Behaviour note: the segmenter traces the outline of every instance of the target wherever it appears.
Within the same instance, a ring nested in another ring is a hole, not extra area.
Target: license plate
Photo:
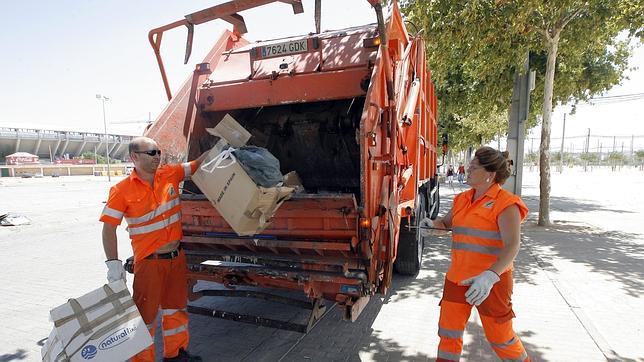
[[[302,40],[298,40],[262,46],[260,51],[262,58],[267,58],[291,54],[306,52],[308,49],[308,44],[306,39]]]

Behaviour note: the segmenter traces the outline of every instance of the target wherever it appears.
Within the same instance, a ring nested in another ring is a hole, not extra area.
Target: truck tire
[[[403,218],[401,221],[396,259],[394,263],[394,269],[398,274],[405,275],[416,275],[421,268],[424,243],[419,226],[421,218],[425,213],[425,209],[423,197],[418,197],[419,204],[414,217],[411,218],[412,229],[408,228],[407,218]]]
[[[429,216],[431,220],[435,220],[438,217],[440,205],[440,193],[439,195],[440,188],[440,184],[438,183],[435,185],[436,189],[433,199],[430,195],[431,202],[430,204],[431,206],[436,205]]]

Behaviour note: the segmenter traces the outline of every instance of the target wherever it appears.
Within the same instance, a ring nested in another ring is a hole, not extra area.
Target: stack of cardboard
[[[51,318],[54,323],[54,327],[42,349],[42,360],[47,362],[70,361],[84,361],[89,360],[101,362],[125,361],[152,344],[152,338],[133,301],[124,281],[120,280],[103,286],[76,299],[72,298],[66,303],[50,311]]]

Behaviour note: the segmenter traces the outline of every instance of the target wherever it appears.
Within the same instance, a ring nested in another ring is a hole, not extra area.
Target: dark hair
[[[496,183],[503,184],[511,174],[511,171],[508,158],[509,154],[507,151],[501,152],[491,147],[485,146],[476,150],[474,157],[478,160],[478,162],[487,172],[496,172],[495,181]]]
[[[130,142],[128,145],[128,153],[131,154],[139,151],[140,150],[139,143],[135,142]]]

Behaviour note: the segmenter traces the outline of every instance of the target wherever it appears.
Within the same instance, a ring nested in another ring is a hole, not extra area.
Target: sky
[[[144,123],[121,123],[147,120],[150,112],[153,120],[168,103],[157,64],[147,37],[149,30],[184,18],[187,14],[225,2],[221,0],[193,0],[189,1],[147,0],[128,1],[120,0],[101,1],[95,0],[58,0],[48,1],[0,2],[0,10],[3,20],[0,25],[0,126],[27,127],[103,132],[103,116],[100,101],[96,99],[96,94],[102,94],[110,99],[106,104],[107,129],[111,133],[143,129]],[[232,30],[232,26],[220,20],[195,26],[193,51],[188,65],[183,65],[187,30],[183,27],[166,32],[163,37],[162,53],[171,88],[175,91],[192,72],[195,64],[200,62],[226,28]],[[278,2],[242,12],[248,29],[247,39],[254,41],[304,34],[315,31],[313,0],[304,0],[304,13],[295,15],[290,5]],[[322,30],[338,29],[377,22],[375,13],[366,0],[325,0],[322,5]]]
[[[564,113],[566,116],[566,124],[565,137],[586,135],[590,128],[591,135],[614,136],[644,136],[644,97],[640,97],[636,100],[616,102],[608,102],[604,100],[595,101],[594,104],[584,103],[579,104],[575,113],[570,115],[571,105],[560,105],[555,108],[552,118],[552,137],[561,137],[563,130]],[[629,60],[629,69],[626,74],[627,78],[619,85],[615,86],[599,97],[612,97],[630,94],[644,94],[644,45],[638,45]],[[540,135],[540,125],[532,131],[532,135]],[[542,103],[542,99],[534,99],[530,101]]]
[[[85,0],[58,0],[51,1],[0,2],[0,13],[4,15],[0,30],[0,126],[103,132],[103,112],[95,94],[101,94],[111,98],[106,104],[107,129],[111,133],[139,134],[150,114],[154,120],[167,102],[158,68],[146,35],[150,29],[181,19],[187,14],[224,2],[220,0],[171,1],[167,0],[111,1]],[[579,106],[576,114],[566,116],[566,136],[584,135],[590,127],[592,135],[644,135],[644,97],[635,101]],[[225,28],[233,29],[228,23],[219,20],[196,26],[192,57],[187,65],[183,65],[186,36],[186,28],[178,28],[164,33],[162,52],[171,87],[175,91],[191,73]],[[252,41],[304,34],[314,31],[313,8],[314,0],[303,0],[305,12],[294,16],[290,5],[278,2],[243,12],[249,32],[245,37]],[[376,22],[375,14],[366,0],[325,0],[322,5],[322,30],[330,30]],[[639,68],[628,72],[629,79],[607,92],[605,96],[644,93],[644,47],[639,46],[631,59],[630,66]],[[568,106],[556,106],[552,120],[552,137],[560,136],[563,125],[563,114],[570,111]],[[540,132],[538,127],[530,131],[530,137],[537,137]]]

